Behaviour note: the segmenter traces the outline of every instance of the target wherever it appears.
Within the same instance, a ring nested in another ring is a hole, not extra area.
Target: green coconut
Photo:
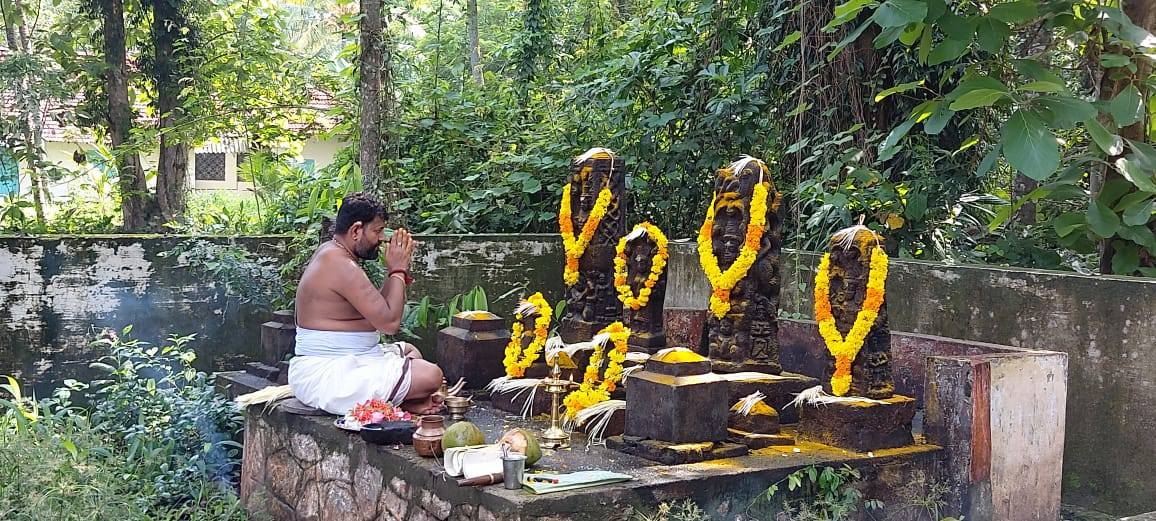
[[[510,451],[525,454],[527,467],[534,465],[541,457],[541,449],[537,437],[531,432],[521,428],[517,428],[507,431],[500,439],[498,444],[506,444],[510,447]]]
[[[447,449],[459,447],[479,445],[485,445],[485,440],[484,435],[480,429],[471,422],[463,421],[459,421],[447,427],[443,436],[442,443],[443,449]]]

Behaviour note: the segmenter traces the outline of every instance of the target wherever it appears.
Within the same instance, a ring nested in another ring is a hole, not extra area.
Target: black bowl
[[[368,443],[382,445],[411,444],[413,434],[418,427],[411,421],[400,420],[387,422],[366,424],[362,426],[360,432],[362,439]]]

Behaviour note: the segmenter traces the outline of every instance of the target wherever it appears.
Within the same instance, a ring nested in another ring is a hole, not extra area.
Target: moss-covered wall
[[[1082,276],[1070,273],[894,261],[887,289],[893,330],[1069,353],[1064,479],[1064,500],[1122,514],[1156,510],[1156,474],[1149,463],[1156,460],[1156,375],[1156,280]],[[135,325],[141,339],[172,333],[198,332],[203,363],[212,368],[237,368],[245,358],[257,359],[258,324],[266,318],[255,310],[227,305],[218,286],[181,267],[178,259],[156,257],[184,239],[177,237],[0,237],[0,374],[19,373],[27,380],[55,380],[79,371],[94,356],[85,347],[93,327]],[[561,243],[555,235],[419,236],[422,246],[413,262],[417,281],[409,297],[429,295],[439,303],[480,283],[491,297],[491,309],[507,316],[517,295],[496,302],[497,297],[518,286],[543,291],[552,302],[562,298]],[[709,291],[699,269],[693,243],[672,243],[667,306],[704,308]],[[809,286],[816,255],[784,252],[782,313],[810,318]],[[238,243],[287,257],[285,237],[243,239]],[[423,345],[433,341],[432,332],[423,332]]]

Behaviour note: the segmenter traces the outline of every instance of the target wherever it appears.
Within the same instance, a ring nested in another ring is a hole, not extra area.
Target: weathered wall
[[[1065,501],[1123,514],[1156,510],[1156,479],[1147,462],[1156,461],[1156,407],[1151,406],[1156,387],[1156,280],[1082,276],[1069,273],[893,261],[888,286],[892,330],[1063,352],[1070,355],[1064,478]],[[65,357],[60,352],[80,349],[90,324],[117,326],[130,322],[174,332],[200,332],[221,352],[247,353],[256,347],[256,325],[263,317],[242,320],[224,307],[219,293],[201,293],[206,282],[164,278],[154,253],[168,248],[132,238],[36,239],[0,238],[0,373],[22,370],[25,374],[45,374],[60,364],[78,359],[75,352]],[[495,298],[522,283],[554,300],[561,298],[561,244],[555,235],[419,236],[424,244],[413,264],[419,280],[410,296],[433,295],[439,302],[481,283],[492,298],[491,309],[507,315],[514,297],[493,303]],[[709,291],[698,267],[694,244],[672,242],[667,307],[704,308]],[[784,256],[782,313],[802,318],[811,317],[809,286],[817,256],[804,253],[801,263],[790,251]],[[123,257],[113,269],[96,265],[101,256]],[[214,331],[227,324],[244,333],[214,336]],[[109,310],[110,295],[130,305]],[[424,332],[424,343],[432,342],[432,332]],[[91,303],[80,295],[96,296]]]
[[[1068,353],[1068,389],[1063,486],[1064,501],[1122,515],[1156,510],[1156,474],[1150,463],[1156,460],[1156,406],[1156,284],[1154,279],[1078,275],[1073,273],[893,260],[887,287],[891,330]],[[667,294],[667,305],[704,308],[709,294],[707,284],[697,267],[697,255],[692,244],[672,246],[670,280],[684,281],[678,286],[671,284]],[[789,253],[784,256],[781,312],[788,316],[811,317],[810,283],[818,255]]]
[[[172,334],[197,334],[198,366],[209,371],[236,367],[259,354],[259,325],[263,312],[227,299],[217,284],[185,265],[181,258],[159,256],[181,244],[185,237],[123,236],[53,237],[32,238],[0,236],[0,374],[14,375],[43,395],[60,379],[89,377],[88,363],[102,355],[88,348],[93,338],[102,328],[120,329],[132,323],[135,338],[154,342]],[[238,238],[239,245],[274,257],[285,250],[286,238]]]

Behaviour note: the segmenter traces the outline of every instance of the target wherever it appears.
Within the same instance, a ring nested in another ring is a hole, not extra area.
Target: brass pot
[[[465,414],[473,405],[471,397],[450,396],[444,399],[447,410],[450,414],[450,419],[455,421],[465,419]]]
[[[442,441],[445,432],[444,423],[444,417],[440,415],[428,415],[420,418],[418,429],[413,433],[413,446],[418,455],[425,457],[439,457],[443,454]]]

